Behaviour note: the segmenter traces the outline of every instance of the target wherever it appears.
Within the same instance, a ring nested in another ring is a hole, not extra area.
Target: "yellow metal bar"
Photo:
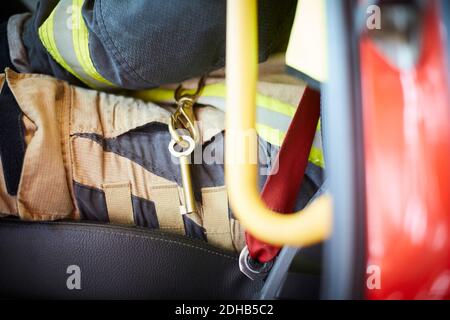
[[[255,125],[255,118],[257,70],[257,13],[256,0],[227,0],[227,50],[226,55],[227,95],[226,130],[227,134],[226,145],[226,180],[230,203],[235,215],[249,232],[259,239],[274,245],[282,245],[303,246],[312,244],[325,240],[331,232],[332,208],[331,196],[327,195],[319,198],[302,211],[295,214],[283,215],[270,210],[265,205],[261,199],[257,187],[257,164],[253,155],[257,152],[257,143]]]

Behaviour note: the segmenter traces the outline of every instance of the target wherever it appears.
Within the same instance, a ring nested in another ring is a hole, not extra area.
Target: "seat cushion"
[[[257,281],[252,282],[239,271],[237,255],[213,247],[203,242],[172,234],[164,233],[160,231],[135,227],[121,227],[104,224],[69,222],[26,222],[13,219],[0,219],[0,298],[106,299],[250,299],[260,290],[262,283]]]

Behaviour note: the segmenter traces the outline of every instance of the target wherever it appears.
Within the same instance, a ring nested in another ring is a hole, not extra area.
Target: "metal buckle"
[[[257,280],[261,280],[265,279],[268,275],[273,266],[274,262],[273,260],[265,263],[261,263],[253,259],[249,254],[248,248],[246,245],[241,252],[239,258],[239,267],[241,272],[253,281]]]

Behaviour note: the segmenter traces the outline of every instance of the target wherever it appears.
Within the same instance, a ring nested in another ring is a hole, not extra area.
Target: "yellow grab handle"
[[[250,233],[260,240],[275,245],[305,246],[325,240],[331,232],[332,210],[332,201],[329,195],[322,196],[300,212],[285,215],[269,210],[265,205],[260,197],[257,187],[258,169],[255,154],[257,154],[257,143],[255,125],[256,87],[257,77],[257,9],[256,0],[227,0],[227,27],[226,74],[227,88],[225,174],[230,204],[236,217]]]

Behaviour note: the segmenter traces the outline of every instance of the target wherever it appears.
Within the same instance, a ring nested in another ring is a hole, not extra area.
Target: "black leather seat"
[[[46,298],[71,299],[252,299],[262,287],[262,282],[252,282],[239,271],[237,255],[219,250],[205,243],[158,231],[138,228],[131,228],[100,224],[69,222],[25,222],[14,219],[0,219],[0,298]],[[67,268],[73,264],[80,268],[81,289],[69,290],[66,284],[68,277]]]

